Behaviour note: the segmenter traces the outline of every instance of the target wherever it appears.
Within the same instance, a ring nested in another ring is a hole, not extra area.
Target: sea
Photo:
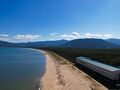
[[[28,48],[18,48],[4,47],[0,47],[0,90],[39,90],[40,84],[40,80],[43,75],[45,71],[45,58],[43,54],[39,51],[34,49]]]

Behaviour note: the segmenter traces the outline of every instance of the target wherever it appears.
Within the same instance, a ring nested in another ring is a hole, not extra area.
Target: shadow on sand
[[[75,64],[75,66],[84,72],[89,75],[97,81],[108,88],[110,90],[120,90],[120,81],[113,81],[101,75],[100,74],[93,71],[79,64]]]

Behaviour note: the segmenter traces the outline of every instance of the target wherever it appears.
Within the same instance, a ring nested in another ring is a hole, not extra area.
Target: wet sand
[[[82,71],[78,69],[65,60],[64,62],[60,62],[59,60],[56,60],[54,56],[47,52],[43,51],[42,50],[42,54],[43,52],[46,58],[46,71],[43,76],[41,80],[41,82],[40,86],[41,90],[108,90],[108,89],[93,79]]]

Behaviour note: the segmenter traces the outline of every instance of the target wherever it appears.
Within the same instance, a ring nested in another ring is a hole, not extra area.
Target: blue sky
[[[120,0],[0,0],[0,39],[2,40],[6,40],[15,42],[34,41],[52,40],[63,39],[67,39],[69,40],[79,38],[112,38],[110,37],[120,38]]]

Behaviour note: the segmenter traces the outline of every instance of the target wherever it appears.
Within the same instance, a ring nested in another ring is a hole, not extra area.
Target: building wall
[[[76,62],[83,65],[88,68],[90,68],[90,69],[95,71],[99,73],[104,76],[113,80],[118,80],[119,79],[120,71],[115,72],[117,71],[110,71],[103,68],[101,68],[95,65],[81,61],[79,58],[76,58]]]

